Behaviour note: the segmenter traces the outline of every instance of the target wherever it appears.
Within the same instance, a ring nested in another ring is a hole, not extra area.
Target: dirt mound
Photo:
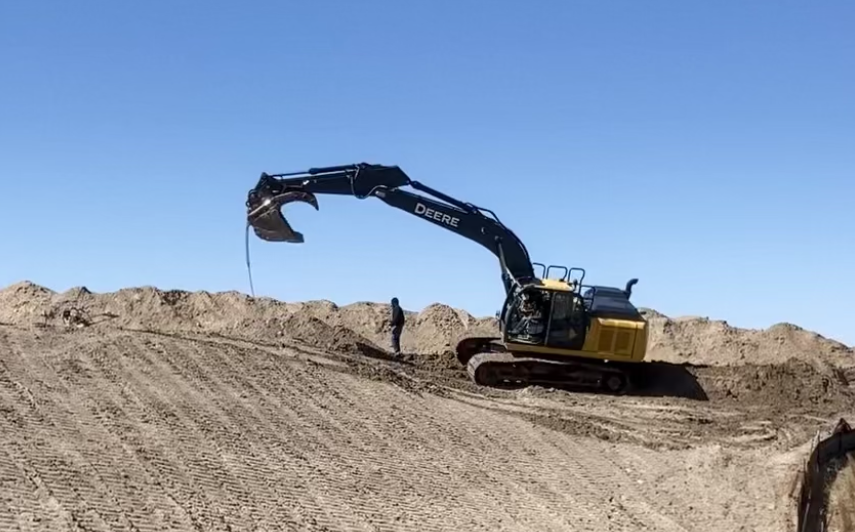
[[[49,289],[28,281],[21,281],[0,290],[0,323],[13,323],[30,322],[42,318],[42,313],[51,306],[51,301],[56,297],[56,293]]]
[[[331,325],[315,317],[306,317],[292,314],[281,322],[283,334],[287,333],[290,338],[314,347],[339,352],[358,354],[363,354],[367,352],[381,350],[374,343],[351,330],[339,325]]]
[[[671,318],[655,312],[649,312],[647,316],[650,326],[650,359],[678,363],[684,362],[699,365],[781,364],[792,358],[808,362],[844,367],[855,366],[855,350],[841,343],[791,324],[778,324],[763,330],[733,327],[725,321],[699,317]]]
[[[292,310],[302,316],[310,316],[330,325],[342,329],[347,329],[375,343],[388,343],[389,329],[387,325],[389,313],[389,305],[370,302],[359,302],[341,307],[330,301],[310,301],[290,305]]]
[[[711,401],[735,402],[744,407],[755,407],[778,412],[813,410],[828,412],[850,408],[855,400],[855,392],[843,372],[790,358],[786,363],[761,365],[746,364],[742,365],[695,368],[690,369]]]
[[[359,302],[341,307],[330,301],[287,303],[267,298],[253,298],[238,292],[211,293],[204,291],[163,290],[153,287],[129,288],[97,295],[84,287],[77,287],[60,294],[29,282],[21,282],[0,290],[0,322],[24,324],[56,322],[65,308],[80,308],[94,325],[173,332],[206,332],[264,341],[276,341],[284,337],[293,337],[319,348],[338,349],[344,346],[369,345],[373,349],[389,349],[389,304]],[[735,328],[723,321],[700,318],[670,318],[651,309],[643,309],[651,325],[650,360],[701,365],[783,364],[790,358],[822,365],[849,367],[855,365],[855,351],[842,344],[789,324],[781,324],[762,330]],[[404,351],[434,361],[438,368],[457,367],[452,352],[458,340],[469,335],[497,336],[498,328],[495,318],[476,318],[464,311],[436,303],[418,312],[406,311],[408,324],[401,339]]]
[[[29,282],[21,282],[0,291],[0,321],[19,324],[55,323],[64,309],[78,308],[95,324],[111,325],[128,329],[153,330],[169,332],[209,332],[272,340],[286,336],[304,340],[315,346],[335,349],[346,337],[353,341],[388,346],[390,305],[370,302],[359,302],[341,307],[330,301],[316,301],[286,303],[267,298],[253,298],[237,292],[210,293],[205,291],[162,290],[151,286],[121,289],[115,292],[96,294],[83,287],[77,287],[62,293],[57,293]],[[478,328],[490,336],[497,331],[492,319],[477,319],[463,311],[440,304],[432,304],[419,313],[406,310],[408,325],[402,337],[402,346],[405,351],[429,355],[440,355],[448,352],[463,333]]]

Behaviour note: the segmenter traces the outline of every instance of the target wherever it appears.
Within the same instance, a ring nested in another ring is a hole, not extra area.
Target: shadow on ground
[[[412,366],[413,365],[412,357],[395,357],[395,355],[391,353],[367,344],[360,342],[355,342],[355,349],[359,355],[370,358]]]
[[[643,364],[636,370],[634,380],[636,384],[628,394],[643,397],[669,397],[682,398],[708,402],[709,397],[694,374],[689,370],[693,366],[673,364],[662,362],[650,362]]]
[[[690,371],[691,365],[680,365],[658,362],[650,362],[631,367],[632,373],[630,388],[619,394],[614,394],[597,388],[569,385],[552,385],[547,388],[574,393],[595,393],[603,395],[618,395],[640,397],[655,397],[688,399],[700,401],[709,401],[709,397],[694,374]],[[525,389],[525,385],[507,383],[500,388],[509,390]]]

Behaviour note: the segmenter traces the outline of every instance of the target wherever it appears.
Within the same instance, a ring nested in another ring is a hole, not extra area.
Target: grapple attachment
[[[299,189],[281,187],[275,179],[270,178],[265,174],[263,174],[257,186],[249,192],[246,204],[247,208],[247,221],[257,236],[264,240],[273,242],[304,243],[304,238],[302,233],[295,231],[284,216],[281,210],[284,205],[294,202],[303,202],[312,205],[315,209],[319,210],[317,199],[313,193]]]

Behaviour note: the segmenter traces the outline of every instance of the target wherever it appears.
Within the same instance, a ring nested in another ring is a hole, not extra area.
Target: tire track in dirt
[[[408,397],[399,399],[399,403],[391,403],[387,411],[382,411],[385,405],[384,401],[378,399],[377,390],[383,390],[383,387],[374,387],[354,386],[349,392],[349,397],[360,397],[359,403],[372,405],[373,416],[362,418],[361,421],[368,425],[368,432],[362,427],[354,428],[360,433],[378,433],[378,426],[391,426],[398,437],[402,436],[407,439],[416,438],[416,433],[410,428],[416,426],[415,420],[406,413],[411,409],[404,408],[402,402],[412,399]],[[437,437],[433,439],[420,439],[411,446],[422,451],[433,451],[440,453],[448,449],[464,448],[460,445],[449,445],[446,435],[455,430],[455,425],[441,427],[432,423],[433,417],[422,414],[421,424],[430,425],[424,429],[430,428],[436,430]],[[416,469],[426,469],[430,466],[427,460],[421,461],[420,457],[411,454],[406,458],[417,463]],[[337,386],[324,385],[326,390],[334,390],[342,385],[342,381],[355,382],[352,377],[342,376],[336,376]],[[483,510],[484,500],[467,505],[476,512],[480,506]],[[502,510],[502,504],[493,502],[494,509],[501,514]],[[481,471],[480,475],[488,475],[488,471]],[[414,411],[425,410],[422,407]],[[335,406],[339,412],[341,407]],[[441,489],[441,485],[437,485],[437,489]],[[513,517],[506,514],[506,518]],[[455,503],[463,503],[462,500]]]
[[[181,447],[195,444],[195,440],[185,435],[185,427],[191,427],[184,418],[179,424],[174,421],[181,416],[169,402],[151,391],[149,376],[153,369],[141,363],[136,371],[125,371],[122,360],[125,356],[124,352],[109,345],[104,345],[90,351],[86,362],[95,368],[94,373],[103,377],[106,384],[98,395],[93,397],[102,422],[106,430],[115,438],[131,449],[147,472],[184,511],[195,528],[212,525],[203,521],[199,507],[205,508],[211,503],[193,493],[182,492],[180,486],[197,481],[178,454]],[[161,425],[175,430],[174,436],[179,445],[166,445],[159,437]],[[180,482],[162,482],[164,477],[175,479]],[[130,389],[129,393],[122,394],[118,391]]]
[[[235,515],[261,526],[289,523],[296,527],[295,518],[275,500],[268,498],[260,502],[248,496],[247,484],[261,487],[263,476],[274,477],[273,471],[262,463],[249,464],[244,461],[229,459],[235,456],[256,456],[264,453],[257,444],[251,443],[247,433],[249,425],[244,421],[252,415],[239,404],[232,405],[231,410],[218,405],[224,397],[234,397],[234,391],[211,381],[208,394],[198,380],[173,371],[162,360],[168,351],[177,359],[193,359],[193,345],[177,346],[167,345],[151,350],[133,337],[121,337],[121,346],[154,368],[157,387],[148,382],[150,394],[158,400],[169,401],[161,390],[182,390],[181,395],[169,403],[178,417],[166,424],[174,432],[180,432],[183,427],[191,429],[180,436],[188,442],[171,453],[171,461],[187,464],[189,481],[178,485],[179,496],[185,498],[190,485],[203,485],[209,495],[204,507]],[[171,448],[170,442],[163,441],[163,448]],[[266,493],[267,489],[259,489],[258,494]],[[193,450],[192,454],[183,452],[187,448]],[[192,442],[205,441],[201,446]]]
[[[512,446],[502,445],[500,439],[496,439],[490,446],[481,445],[484,455],[478,456],[476,461],[471,459],[472,450],[465,445],[458,445],[446,446],[445,449],[460,449],[462,454],[469,454],[464,460],[467,464],[460,464],[461,469],[465,467],[471,470],[479,468],[478,476],[484,479],[484,494],[488,497],[497,491],[494,486],[510,482],[506,479],[494,478],[500,472],[488,466],[478,467],[481,463],[490,459],[503,456],[518,462],[520,451]],[[526,497],[527,508],[533,512],[548,513],[549,504],[545,504],[538,495],[531,496],[527,495],[527,489],[515,484],[511,491],[518,497]],[[481,413],[476,413],[477,417],[467,417],[461,425],[460,419],[455,419],[456,423],[440,428],[438,434],[448,434],[453,433],[460,427],[469,431],[484,424]],[[407,411],[425,410],[429,412],[447,410],[452,403],[445,403],[444,406],[433,404],[427,410],[422,405],[418,410],[405,408],[404,403],[408,398],[400,398],[398,403],[390,405],[390,409],[394,410],[400,406],[400,410]],[[386,423],[390,420],[384,419],[388,412],[383,410],[383,404],[375,402],[373,410],[373,419],[378,423]],[[506,500],[501,501],[494,501],[494,506],[497,510],[506,505]],[[470,506],[474,509],[478,508],[483,502],[473,501]],[[528,448],[538,446],[537,442],[528,442]],[[421,448],[426,447],[419,441],[414,447]],[[488,422],[487,430],[491,432],[493,423]],[[432,418],[428,418],[421,424],[429,424]],[[505,437],[516,434],[516,431],[510,431]],[[463,408],[463,412],[469,412],[473,409]],[[578,466],[579,471],[585,471],[584,467]],[[532,465],[531,470],[535,471],[538,467]],[[415,426],[415,423],[406,423],[405,425]],[[518,440],[516,445],[523,445]],[[530,464],[523,463],[523,467]],[[524,474],[529,472],[524,470]]]
[[[187,380],[178,385],[186,388],[195,387],[201,392],[197,402],[216,407],[221,431],[234,431],[235,426],[239,435],[251,434],[254,427],[264,427],[265,431],[254,431],[255,439],[241,437],[227,452],[224,460],[226,468],[239,482],[231,487],[234,491],[239,485],[242,504],[257,526],[289,520],[299,522],[302,518],[270,493],[270,485],[277,482],[288,482],[287,475],[261,458],[265,455],[274,455],[275,463],[283,461],[283,447],[270,435],[282,431],[282,427],[275,427],[268,420],[276,419],[285,424],[285,433],[293,434],[293,421],[286,422],[281,410],[277,413],[265,396],[253,387],[247,385],[239,395],[240,405],[236,407],[227,401],[229,386],[216,376],[218,372],[208,370],[218,364],[203,364],[200,360],[200,346],[196,343],[188,343],[186,350],[158,349],[155,357],[146,352],[146,344],[151,340],[147,337],[137,342],[141,353],[157,365],[165,376],[181,376]],[[251,390],[258,403],[253,405],[246,402],[246,390]],[[305,457],[292,447],[289,453],[296,459],[306,461]],[[262,499],[259,505],[245,497],[249,492]]]
[[[339,463],[339,467],[323,473],[326,478],[319,478],[311,484],[320,486],[332,482],[342,486],[348,486],[355,492],[359,492],[359,496],[349,497],[341,502],[337,510],[343,513],[352,513],[367,522],[375,520],[371,517],[372,509],[383,503],[382,499],[372,493],[371,486],[358,478],[359,469],[349,459],[350,455],[361,456],[370,446],[370,438],[361,436],[368,431],[360,430],[351,423],[348,416],[341,416],[345,412],[352,412],[356,405],[352,403],[345,403],[334,393],[335,388],[322,389],[316,386],[315,379],[311,372],[293,366],[284,369],[292,373],[295,381],[278,390],[284,395],[282,399],[285,404],[300,404],[310,411],[314,426],[307,426],[302,430],[317,433],[316,439],[324,442],[323,445],[313,445],[321,456],[312,458],[326,462]],[[240,368],[240,374],[249,376],[254,373],[248,364]],[[312,490],[315,497],[322,500],[326,496],[316,490]],[[333,434],[340,435],[340,439],[328,437]],[[265,389],[265,384],[258,384],[258,389]],[[320,433],[327,433],[327,437],[323,438]],[[381,477],[374,480],[382,483]],[[295,389],[300,396],[294,395]],[[369,432],[366,436],[372,436]],[[328,477],[334,474],[334,478]]]
[[[315,390],[311,390],[308,382],[298,382],[298,386],[309,395],[303,398],[304,406],[312,411],[312,417],[315,425],[321,424],[320,429],[326,432],[341,432],[344,428],[331,413],[349,411],[336,405],[328,405],[328,401],[320,402],[316,401],[317,394]],[[256,393],[262,393],[259,387],[252,380],[252,371],[236,363],[235,350],[233,346],[224,346],[225,351],[221,353],[209,353],[225,368],[227,377],[237,389],[251,389]],[[366,510],[357,500],[342,501],[332,500],[332,513],[349,514],[355,514],[365,518]],[[341,447],[331,444],[329,438],[322,445],[323,438],[317,437],[313,447],[321,449],[321,460],[341,460]],[[318,478],[318,484],[323,485],[327,483],[343,483],[346,479],[338,474],[336,478]],[[318,427],[305,424],[303,430],[308,431],[317,431]],[[289,370],[294,373],[296,378],[305,374],[293,367]]]
[[[180,358],[185,368],[191,367],[197,378],[186,386],[204,387],[219,389],[217,395],[207,399],[218,403],[217,397],[222,397],[226,390],[244,390],[237,400],[244,408],[237,412],[227,414],[240,428],[240,433],[263,436],[263,432],[259,433],[258,428],[267,424],[261,420],[266,416],[256,415],[259,406],[250,407],[246,404],[253,401],[263,402],[264,394],[253,382],[239,376],[243,374],[243,368],[233,361],[242,357],[243,353],[231,346],[223,345],[224,353],[209,349],[205,354],[208,364],[203,366],[200,360],[201,355],[198,345],[192,345],[176,356],[166,355],[170,360],[170,365],[177,370]],[[310,430],[310,425],[303,420],[301,430],[295,432],[293,423],[283,427],[268,426],[268,430],[274,433],[286,433],[291,441]],[[321,447],[327,445],[318,437],[308,441],[301,441],[300,447]],[[317,513],[321,514],[328,513],[323,504],[316,502]],[[270,419],[278,419],[282,417],[271,412],[266,417]],[[232,456],[237,456],[243,452],[239,449],[231,450]],[[247,424],[241,422],[248,417],[252,417],[254,422]],[[243,472],[250,480],[254,476],[248,470]],[[332,513],[336,513],[336,505],[334,501]],[[306,483],[306,488],[310,489],[311,483]],[[286,459],[290,457],[277,457],[277,459]],[[303,457],[304,461],[308,462],[309,458]],[[298,415],[296,421],[301,423]]]
[[[6,452],[22,471],[52,519],[68,522],[76,522],[77,516],[72,512],[66,511],[62,503],[78,506],[87,499],[104,498],[86,477],[76,475],[70,461],[82,462],[79,450],[58,449],[57,444],[40,437],[45,429],[67,434],[75,429],[70,423],[49,414],[44,407],[51,403],[42,398],[42,393],[49,393],[42,383],[31,379],[26,371],[20,371],[18,352],[7,343],[4,347],[6,376],[20,386],[34,391],[40,398],[40,404],[31,403],[28,408],[20,402],[12,408],[17,407],[18,430],[14,433],[4,430]],[[95,508],[98,518],[109,516],[109,505]],[[4,406],[12,404],[4,398]],[[112,516],[119,520],[121,516]]]
[[[259,348],[226,340],[197,340],[114,330],[33,333],[0,328],[0,423],[2,448],[14,468],[0,466],[0,486],[15,486],[12,497],[0,498],[0,526],[40,517],[34,528],[52,531],[80,530],[389,530],[626,531],[643,529],[669,531],[705,530],[662,502],[678,494],[680,483],[662,489],[653,482],[670,474],[661,455],[648,449],[551,431],[507,410],[501,401],[448,392],[440,396],[371,380],[300,359],[291,349]],[[506,404],[522,409],[535,407],[511,398]],[[691,501],[700,492],[684,492],[681,501]],[[674,461],[685,460],[685,454],[667,454]]]
[[[223,376],[228,375],[230,379],[234,380],[241,368],[237,368],[232,362],[224,362],[224,360],[234,360],[235,353],[232,351],[224,353],[222,357],[209,350],[207,358],[209,367],[224,367]],[[192,350],[177,356],[185,361],[194,359],[195,355],[192,354]],[[334,483],[339,479],[320,478],[318,484],[323,485]],[[250,385],[246,382],[235,382],[239,389],[246,389]],[[219,378],[214,376],[206,370],[203,370],[206,374],[205,378],[209,380],[215,379],[219,381]],[[333,499],[331,506],[333,507],[332,513],[336,513],[335,508],[337,505]],[[328,453],[322,453],[321,459],[326,458]],[[315,415],[320,414],[319,410],[315,408]],[[321,504],[317,504],[318,509],[321,510]],[[327,451],[333,450],[327,446]],[[305,430],[311,428],[306,425]],[[212,358],[217,356],[218,360]],[[352,509],[350,513],[354,513]]]
[[[72,508],[66,514],[69,521],[79,521],[80,526],[124,530],[168,529],[166,519],[176,511],[181,513],[176,504],[154,491],[145,492],[139,483],[150,484],[151,480],[128,446],[112,435],[109,428],[113,421],[132,419],[118,404],[108,399],[111,395],[97,379],[91,381],[92,387],[73,389],[62,385],[63,378],[51,370],[50,358],[62,365],[70,364],[94,378],[97,374],[88,363],[87,357],[61,350],[47,355],[28,349],[29,365],[20,368],[19,375],[26,375],[37,388],[45,416],[40,421],[39,433],[55,432],[59,436],[47,444],[59,448],[47,456],[29,454],[27,448],[33,441],[25,441],[19,454],[30,462],[36,475],[52,490],[58,490],[57,506]],[[123,424],[124,431],[134,430],[131,423]],[[33,368],[41,369],[41,375],[35,377]],[[100,404],[92,399],[92,395],[103,399]],[[39,379],[51,380],[50,387]],[[73,492],[61,491],[71,486]],[[21,435],[34,432],[21,430]]]
[[[16,530],[32,522],[35,516],[44,516],[49,510],[43,506],[38,488],[27,474],[28,465],[26,461],[20,459],[15,435],[30,429],[27,420],[26,405],[22,410],[20,404],[22,397],[19,386],[12,378],[4,362],[10,357],[10,351],[6,343],[0,340],[0,398],[0,485],[3,495],[0,499],[0,524],[3,530]],[[29,401],[24,399],[25,404],[30,405]]]
[[[357,493],[351,499],[363,512],[372,512],[383,504],[384,497],[376,487],[381,486],[392,493],[406,491],[407,487],[399,476],[397,464],[415,461],[415,471],[424,470],[426,464],[407,453],[408,449],[395,447],[388,442],[397,440],[388,436],[389,429],[400,431],[405,425],[400,419],[388,420],[385,436],[380,428],[383,423],[375,424],[366,410],[380,407],[387,402],[374,396],[369,400],[364,400],[357,388],[344,387],[346,392],[342,393],[338,389],[343,388],[341,380],[348,382],[353,378],[332,373],[336,382],[329,381],[330,374],[315,368],[309,370],[309,378],[299,386],[290,386],[283,392],[289,395],[287,401],[291,403],[308,402],[326,415],[342,418],[336,425],[342,429],[342,441],[334,443],[325,449],[322,459],[339,463],[341,470],[349,472],[350,482]],[[371,480],[357,478],[361,470],[364,476],[365,469],[373,473]],[[419,515],[420,509],[412,509],[413,519],[427,518],[431,515]],[[355,416],[342,416],[341,412],[355,412]],[[403,503],[392,501],[400,507]],[[314,401],[320,397],[323,401]],[[438,484],[435,489],[442,489]]]

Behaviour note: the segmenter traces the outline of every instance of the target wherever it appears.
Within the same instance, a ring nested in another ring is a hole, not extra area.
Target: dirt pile
[[[211,293],[203,291],[162,290],[152,287],[128,288],[109,293],[95,294],[81,286],[59,294],[25,280],[0,290],[0,322],[22,324],[57,323],[63,310],[73,307],[83,310],[94,325],[117,326],[127,329],[211,333],[271,342],[284,338],[294,338],[320,348],[336,349],[361,345],[376,349],[389,349],[388,304],[364,302],[341,306],[329,301],[286,303],[267,298],[253,298],[238,292]],[[716,366],[782,364],[792,359],[823,366],[848,367],[855,365],[855,349],[792,325],[780,324],[764,330],[734,328],[723,321],[701,318],[670,318],[651,310],[645,310],[651,325],[650,360]],[[439,365],[456,363],[451,355],[457,340],[465,335],[498,335],[498,327],[495,318],[476,318],[464,311],[436,303],[418,312],[406,312],[408,323],[402,338],[402,348],[421,357],[433,357]]]
[[[841,343],[788,323],[781,323],[764,330],[740,328],[729,325],[726,321],[699,317],[672,318],[648,309],[645,313],[650,325],[650,358],[669,362],[719,366],[749,364],[778,364],[794,359],[812,363],[828,364],[839,367],[850,367],[855,365],[855,350]]]
[[[331,301],[317,301],[286,303],[267,298],[253,298],[237,292],[212,293],[204,291],[163,290],[153,287],[126,288],[115,292],[96,294],[83,287],[76,287],[62,293],[25,281],[0,290],[0,322],[19,324],[57,323],[63,310],[77,307],[95,325],[170,332],[205,332],[270,341],[283,337],[295,338],[319,347],[334,349],[349,340],[387,348],[389,339],[389,305],[369,302],[360,302],[340,307]],[[477,319],[463,311],[440,304],[432,304],[419,313],[406,311],[408,325],[402,337],[402,346],[405,350],[423,355],[442,355],[448,353],[461,335],[477,330],[490,336],[498,332],[493,319]]]
[[[264,342],[274,342],[284,337],[293,338],[320,347],[334,349],[350,342],[371,343],[353,329],[367,330],[371,328],[348,326],[347,320],[330,319],[336,309],[334,304],[324,301],[305,303],[285,303],[266,298],[253,298],[237,292],[210,293],[205,291],[191,292],[176,290],[162,290],[152,287],[127,288],[108,293],[96,294],[83,287],[76,287],[60,294],[29,282],[20,282],[0,291],[0,322],[24,325],[58,324],[65,309],[78,309],[92,326],[115,327],[131,330],[155,331],[171,333],[186,332],[210,333],[239,337]]]
[[[734,402],[749,408],[753,406],[774,412],[790,412],[808,409],[826,412],[843,411],[850,408],[855,397],[845,374],[836,368],[825,367],[794,359],[779,364],[724,366],[712,366],[692,370],[710,400],[721,402]]]

